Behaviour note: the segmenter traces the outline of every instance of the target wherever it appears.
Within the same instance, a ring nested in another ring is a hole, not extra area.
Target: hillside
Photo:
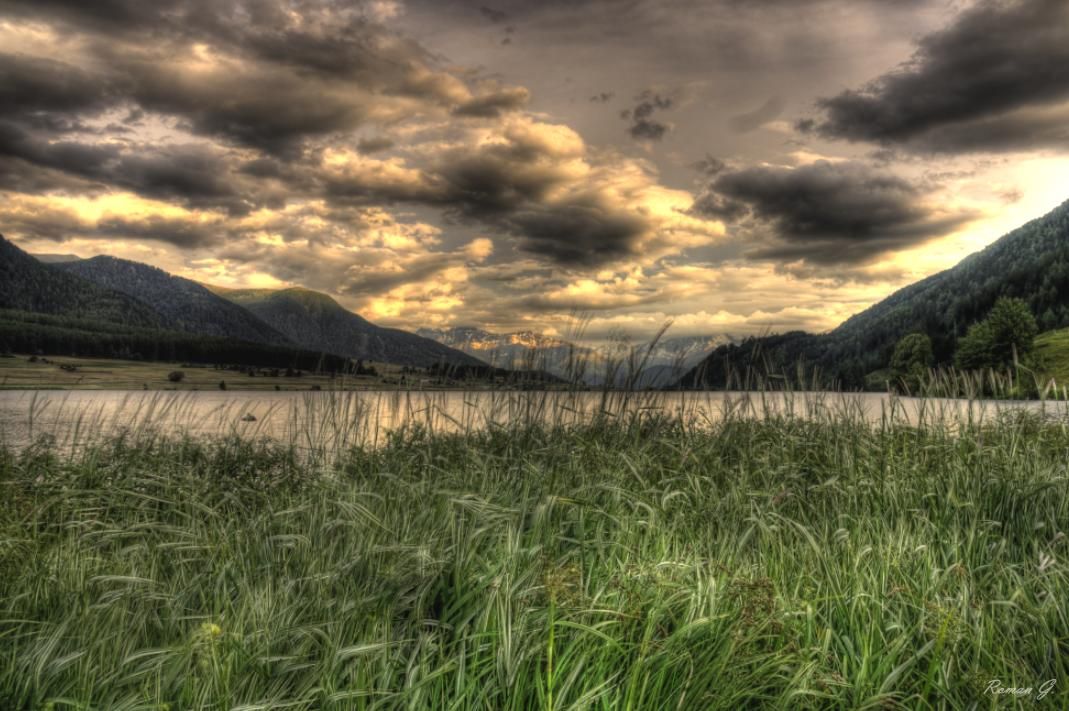
[[[1069,384],[1069,329],[1060,329],[1041,334],[1036,338],[1032,355],[1037,370],[1044,382],[1054,379],[1059,385]]]
[[[155,328],[147,328],[40,313],[0,309],[0,352],[117,359],[142,362],[188,362],[208,365],[231,366],[238,365],[274,368],[292,368],[317,372],[350,373],[352,363],[343,357],[286,346],[276,346]]]
[[[867,374],[887,366],[897,340],[911,332],[923,332],[931,337],[937,365],[951,362],[958,339],[971,324],[983,318],[1000,296],[1022,298],[1029,306],[1044,331],[1069,326],[1069,201],[1051,212],[1016,229],[954,267],[912,284],[851,318],[829,333],[816,335],[798,332],[749,339],[741,344],[720,347],[681,380],[681,385],[721,387],[726,384],[725,374],[759,362],[759,368],[786,369],[800,362],[847,388],[862,388]]]
[[[166,320],[151,308],[126,294],[97,285],[79,277],[42,263],[0,236],[0,309],[40,313],[143,328],[160,328]]]
[[[196,282],[169,274],[162,270],[148,265],[107,256],[99,256],[90,259],[56,263],[51,267],[77,276],[111,290],[122,292],[143,302],[164,317],[166,326],[171,329],[205,336],[233,338],[239,340],[272,345],[291,345],[287,338],[245,309],[219,296]]]
[[[461,365],[485,365],[481,360],[427,338],[396,329],[382,328],[345,309],[328,295],[301,288],[278,290],[233,290],[210,286],[216,293],[249,311],[294,342],[303,347],[365,360],[420,367],[428,367],[442,362]]]

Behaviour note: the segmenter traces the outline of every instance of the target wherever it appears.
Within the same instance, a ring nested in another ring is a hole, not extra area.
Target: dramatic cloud
[[[1064,13],[1056,3],[971,3],[947,31],[945,0],[805,0],[804,14],[789,0],[545,0],[403,0],[0,0],[0,231],[30,250],[90,255],[107,252],[222,285],[265,287],[296,285],[327,291],[372,320],[407,328],[472,322],[490,328],[567,331],[576,311],[593,314],[590,331],[600,338],[620,329],[654,330],[669,318],[690,334],[826,327],[902,284],[946,266],[1059,199],[1063,166],[1047,153],[1009,162],[942,155],[934,165],[917,148],[964,151],[1063,145],[1068,127],[1060,73]],[[881,109],[854,121],[832,98],[801,137],[785,119],[802,107],[908,58],[916,37],[925,37],[912,62],[856,94]],[[881,145],[861,148],[808,140],[818,133]],[[970,215],[960,204],[987,208],[978,228],[954,232]],[[883,169],[855,162],[876,147]]]
[[[656,112],[670,109],[673,105],[673,100],[648,90],[640,94],[636,99],[637,103],[635,107],[621,112],[621,118],[630,122],[628,132],[635,140],[660,141],[671,128],[669,124],[663,123],[653,118]]]
[[[975,216],[968,212],[942,209],[926,194],[906,180],[856,163],[819,161],[799,168],[759,167],[723,174],[712,182],[708,191],[697,200],[694,209],[728,220],[738,219],[745,213],[770,230],[772,240],[751,250],[750,257],[788,261],[798,260],[821,265],[866,263],[885,253],[913,247],[956,230]]]
[[[491,118],[497,117],[504,113],[521,109],[528,103],[530,96],[528,91],[522,87],[515,87],[485,94],[471,99],[458,106],[454,110],[454,115],[461,116]]]
[[[432,144],[415,153],[412,164],[398,159],[377,160],[348,153],[328,153],[324,174],[327,198],[337,203],[366,204],[403,202],[437,206],[459,223],[488,226],[498,233],[512,236],[521,250],[569,267],[591,267],[622,259],[653,259],[707,242],[718,233],[714,225],[681,214],[688,201],[686,192],[665,190],[643,164],[618,158],[611,161],[596,161],[579,135],[567,127],[517,117],[507,120],[492,132],[474,132],[465,140],[444,147]]]
[[[898,145],[917,150],[937,152],[1004,151],[1044,147],[1069,148],[1069,4],[1063,0],[982,0],[963,12],[948,28],[922,37],[914,57],[900,68],[877,79],[863,89],[846,92],[818,102],[825,115],[820,121],[801,123],[799,128],[814,130],[824,137]]]
[[[63,60],[8,54],[0,55],[5,81],[0,83],[0,114],[15,117],[27,128],[56,131],[73,128],[73,119],[83,120],[111,109],[135,106],[143,111],[176,119],[194,133],[277,154],[295,154],[310,139],[351,130],[365,123],[394,121],[419,112],[432,113],[470,102],[472,94],[458,78],[435,68],[432,58],[419,46],[339,4],[264,0],[254,3],[189,1],[152,3],[115,0],[91,6],[70,2],[16,2],[0,1],[0,11],[49,22],[55,33],[74,36],[61,50],[57,42],[43,42],[42,54],[59,51],[67,55]]]

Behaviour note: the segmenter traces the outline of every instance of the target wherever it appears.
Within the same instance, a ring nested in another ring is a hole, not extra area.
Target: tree
[[[971,326],[965,336],[959,341],[955,362],[960,369],[1004,368],[1011,365],[1031,351],[1039,329],[1034,316],[1026,303],[1020,299],[1003,297],[998,300],[984,320]]]
[[[170,382],[175,383],[179,383],[183,380],[185,376],[184,372],[180,370],[176,370],[169,373],[167,377]]]
[[[897,342],[891,361],[891,369],[893,377],[902,383],[909,389],[914,390],[919,387],[927,371],[932,365],[934,361],[934,356],[931,338],[927,335],[922,333],[913,333],[905,336]]]
[[[987,318],[992,330],[994,355],[1002,365],[1013,363],[1015,358],[1023,357],[1031,351],[1039,329],[1034,316],[1026,302],[1015,298],[1000,298],[993,307]]]
[[[995,360],[992,347],[993,337],[990,325],[986,321],[971,325],[966,335],[959,340],[954,358],[956,367],[966,370],[975,370],[995,367]]]

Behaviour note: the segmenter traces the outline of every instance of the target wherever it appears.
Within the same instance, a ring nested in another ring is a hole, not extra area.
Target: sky
[[[584,340],[648,336],[669,321],[674,336],[827,330],[898,288],[942,269],[1069,199],[1069,2],[1058,0],[265,0],[0,0],[0,232],[29,252],[131,258],[195,280],[226,286],[316,288],[378,324],[405,328],[463,326],[575,336],[580,322]]]

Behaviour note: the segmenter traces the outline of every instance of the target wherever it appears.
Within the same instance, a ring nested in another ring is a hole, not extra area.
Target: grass
[[[173,363],[59,356],[48,356],[31,361],[29,356],[19,355],[11,357],[0,357],[0,389],[103,390],[218,390],[220,381],[225,381],[228,390],[272,390],[347,389],[396,389],[401,387],[435,387],[433,379],[425,375],[411,376],[415,381],[404,386],[399,383],[401,367],[389,364],[371,363],[381,375],[376,376],[333,376],[303,372],[302,377],[268,376],[272,369],[257,369],[258,375],[250,378],[246,373],[232,370],[218,370],[214,367]],[[168,379],[168,375],[177,370],[185,375],[177,384]]]
[[[1046,379],[1053,379],[1059,384],[1069,384],[1069,329],[1062,329],[1043,333],[1036,337],[1034,344],[1034,356]]]
[[[384,446],[313,463],[288,447],[233,437],[214,440],[117,438],[65,456],[45,441],[22,452],[0,451],[0,709],[785,709],[1064,708],[1069,705],[1068,422],[1009,415],[983,424],[905,426],[890,418],[872,425],[845,411],[821,417],[732,417],[698,428],[661,416],[601,417],[570,426],[541,422],[448,434],[415,427],[395,433]],[[1006,688],[1057,684],[1044,700],[987,693],[995,678]]]

